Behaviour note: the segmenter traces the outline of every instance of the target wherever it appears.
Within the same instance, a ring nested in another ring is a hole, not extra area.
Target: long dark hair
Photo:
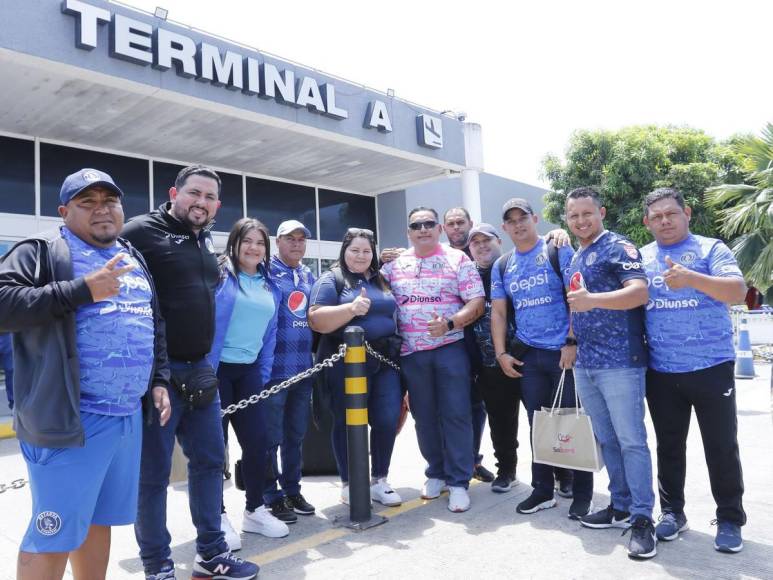
[[[355,238],[362,238],[367,240],[370,246],[372,253],[372,259],[367,271],[372,275],[371,280],[383,291],[389,291],[389,287],[380,273],[378,256],[373,231],[361,228],[349,228],[344,236],[341,247],[338,260],[332,267],[340,267],[347,286],[353,288],[357,283],[357,276],[349,270],[345,261],[345,253],[347,249],[352,243]]]
[[[233,226],[229,234],[225,250],[219,259],[219,265],[222,273],[227,260],[229,260],[236,276],[237,284],[241,272],[238,257],[243,239],[252,231],[257,231],[262,234],[265,245],[265,254],[262,265],[264,276],[268,277],[270,253],[270,238],[268,230],[262,222],[254,218],[240,218]]]

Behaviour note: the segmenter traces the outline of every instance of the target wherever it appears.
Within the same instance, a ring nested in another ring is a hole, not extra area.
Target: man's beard
[[[206,214],[203,223],[195,223],[189,216],[193,207],[188,208],[188,212],[181,212],[177,206],[173,204],[172,208],[174,216],[188,227],[191,229],[200,229],[205,227],[209,224],[210,220],[209,212],[205,209],[203,210]],[[201,207],[196,209],[202,209]]]

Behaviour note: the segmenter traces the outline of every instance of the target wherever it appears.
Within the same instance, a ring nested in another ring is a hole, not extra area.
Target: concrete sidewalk
[[[644,562],[631,561],[626,557],[627,536],[621,538],[621,530],[587,530],[566,517],[570,501],[559,498],[559,507],[528,516],[516,514],[515,505],[530,493],[528,427],[524,412],[521,417],[518,478],[523,482],[507,494],[493,494],[485,483],[471,486],[472,509],[464,514],[453,514],[446,509],[446,496],[430,502],[418,499],[424,465],[419,453],[410,419],[396,444],[390,480],[406,502],[398,509],[376,508],[390,517],[390,522],[359,534],[331,526],[332,518],[348,512],[338,501],[339,488],[335,477],[305,479],[303,493],[318,509],[317,516],[303,517],[291,527],[289,537],[277,540],[244,533],[241,555],[262,565],[261,577],[332,579],[361,577],[431,579],[500,577],[525,578],[773,578],[773,426],[771,420],[770,365],[757,365],[757,379],[737,381],[739,435],[746,487],[744,502],[750,522],[743,528],[745,548],[739,555],[720,554],[713,549],[714,528],[709,524],[715,515],[697,423],[693,422],[688,445],[687,514],[692,529],[673,542],[659,544],[658,557]],[[28,489],[0,493],[0,511],[3,523],[0,529],[0,579],[13,579],[18,545],[31,512]],[[194,555],[195,534],[188,513],[185,485],[169,489],[169,525],[179,578],[188,578]],[[143,578],[132,527],[115,528],[108,579]],[[0,441],[0,484],[27,475],[15,440]],[[233,525],[239,530],[244,495],[226,482],[225,500]],[[599,508],[608,505],[606,472],[596,475],[594,504]],[[486,434],[484,464],[493,469],[490,440]],[[654,438],[650,426],[650,446],[654,450]],[[232,448],[231,457],[238,457],[238,449]]]

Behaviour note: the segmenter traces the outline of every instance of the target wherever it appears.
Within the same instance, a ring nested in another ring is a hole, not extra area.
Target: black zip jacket
[[[14,425],[18,438],[38,446],[58,448],[84,446],[85,440],[80,415],[80,371],[77,348],[75,312],[80,307],[94,302],[83,277],[73,279],[73,269],[69,247],[58,228],[17,243],[0,261],[0,332],[13,332],[15,376],[14,393],[15,398]],[[148,386],[169,386],[169,373],[164,334],[164,325],[151,275],[141,255],[125,240],[119,238],[118,242],[140,263],[151,285],[154,323],[154,363]],[[142,398],[146,421],[153,420],[152,398],[146,395]]]
[[[171,202],[166,202],[157,210],[130,220],[123,229],[122,236],[128,239],[143,255],[153,276],[158,294],[162,314],[165,320],[168,357],[173,359],[189,361],[199,360],[210,352],[214,335],[215,319],[214,294],[219,278],[217,260],[211,235],[208,230],[201,230],[198,236],[183,223],[169,213]]]

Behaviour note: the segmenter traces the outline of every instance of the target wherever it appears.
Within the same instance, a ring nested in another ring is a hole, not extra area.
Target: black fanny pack
[[[522,360],[522,358],[531,347],[514,336],[510,342],[508,346],[509,354],[513,357],[519,360]]]
[[[380,354],[397,363],[400,354],[402,342],[402,337],[395,335],[390,336],[370,341],[371,346]]]
[[[171,380],[172,384],[183,400],[193,409],[200,409],[208,407],[212,402],[217,394],[219,381],[213,369],[209,365],[199,368],[179,370],[172,370],[171,375]]]

